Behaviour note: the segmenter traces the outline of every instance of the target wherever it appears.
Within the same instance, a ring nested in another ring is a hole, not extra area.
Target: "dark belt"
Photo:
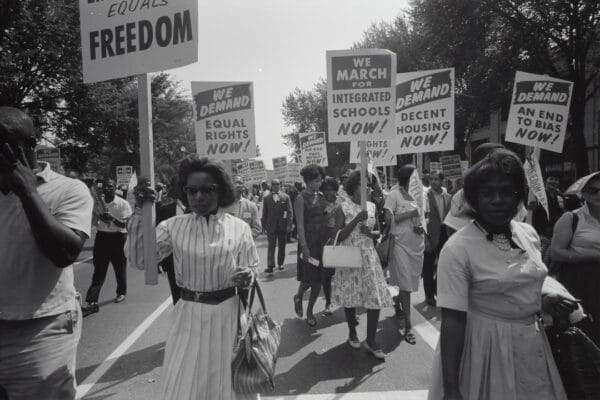
[[[237,291],[235,287],[231,287],[226,289],[210,292],[198,292],[189,290],[184,288],[180,288],[181,299],[187,301],[202,303],[214,305],[219,304],[224,301],[236,295]]]

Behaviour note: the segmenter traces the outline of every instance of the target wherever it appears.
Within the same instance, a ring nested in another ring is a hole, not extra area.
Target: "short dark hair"
[[[478,212],[478,188],[485,182],[495,175],[506,176],[510,179],[514,186],[518,200],[525,201],[528,191],[526,177],[522,163],[515,153],[507,149],[499,148],[489,153],[481,160],[470,168],[465,175],[463,186],[465,198],[471,207]]]
[[[442,182],[444,178],[444,175],[442,171],[440,170],[432,170],[429,175],[432,176],[437,176]]]
[[[475,148],[472,154],[472,161],[471,159],[473,165],[477,163],[486,157],[490,153],[496,150],[501,149],[505,149],[505,146],[499,143],[486,142],[481,144]]]
[[[398,168],[397,171],[396,175],[398,182],[399,186],[403,186],[403,187],[407,185],[413,172],[416,168],[416,166],[411,164],[407,164]]]
[[[344,189],[348,195],[352,196],[355,193],[356,189],[360,187],[361,175],[360,171],[353,171],[348,177],[344,183]]]
[[[221,208],[229,206],[235,202],[234,187],[230,176],[225,170],[224,166],[218,161],[202,157],[201,158],[194,154],[183,159],[179,166],[179,181],[180,193],[185,193],[183,188],[186,186],[188,177],[193,173],[202,172],[209,174],[216,182],[218,187],[218,204]],[[186,206],[190,206],[187,202],[187,196],[182,196],[181,200]]]
[[[328,176],[326,177],[325,177],[322,183],[320,190],[323,191],[330,189],[337,191],[339,190],[339,184],[338,182],[335,178]]]
[[[35,129],[33,121],[28,114],[21,110],[13,107],[1,106],[0,109],[0,143],[7,142],[13,144],[24,144],[29,147],[35,147],[36,142],[35,137]]]
[[[302,168],[300,174],[304,179],[305,183],[316,179],[319,177],[323,178],[325,175],[324,170],[321,166],[313,164],[306,166]]]

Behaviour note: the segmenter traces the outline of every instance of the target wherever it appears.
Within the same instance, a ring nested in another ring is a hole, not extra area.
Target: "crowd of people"
[[[554,326],[574,326],[598,349],[600,338],[600,171],[586,176],[563,193],[555,176],[546,177],[548,213],[531,199],[521,159],[501,145],[486,144],[477,149],[462,183],[450,193],[441,171],[431,171],[424,179],[425,208],[419,205],[408,189],[415,165],[403,165],[396,169],[397,185],[383,188],[375,174],[368,175],[366,207],[362,207],[360,171],[349,171],[338,180],[318,165],[306,165],[300,173],[304,181],[282,186],[278,179],[248,190],[241,177],[229,175],[219,162],[191,155],[181,162],[163,197],[143,177],[132,191],[133,205],[118,197],[114,180],[105,178],[100,195],[80,181],[54,173],[48,164],[36,161],[34,125],[29,115],[12,108],[0,107],[0,243],[4,256],[0,286],[0,399],[75,399],[75,353],[81,330],[82,317],[76,297],[71,266],[91,234],[92,214],[98,229],[94,245],[94,273],[83,309],[97,312],[99,293],[111,262],[118,281],[115,303],[126,300],[126,263],[141,270],[145,267],[141,208],[148,203],[157,203],[156,258],[168,276],[174,304],[161,379],[160,399],[257,399],[259,394],[237,393],[233,388],[231,362],[238,339],[239,299],[260,275],[255,238],[265,233],[269,247],[264,277],[290,267],[285,265],[286,245],[297,240],[297,291],[289,300],[297,317],[306,319],[307,329],[319,329],[320,322],[341,307],[348,327],[347,345],[382,361],[386,356],[376,340],[381,309],[394,308],[405,343],[416,344],[411,321],[411,296],[423,281],[427,306],[441,308],[442,324],[432,372],[429,399],[567,399],[569,385],[553,354],[540,314],[548,315]],[[333,243],[357,248],[361,257],[353,268],[333,268],[322,261],[325,247]],[[384,268],[376,248],[388,233],[393,239],[390,257]],[[366,334],[359,334],[357,308],[366,310]],[[326,304],[321,314],[314,309],[322,288]]]

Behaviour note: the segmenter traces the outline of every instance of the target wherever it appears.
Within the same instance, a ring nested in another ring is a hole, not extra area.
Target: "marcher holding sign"
[[[453,150],[454,146],[454,68],[436,70],[421,71],[397,74],[396,99],[395,111],[396,119],[395,123],[396,127],[395,154],[406,154]]]
[[[192,90],[197,153],[202,156],[206,156],[212,159],[227,160],[256,157],[254,113],[253,88],[252,82],[192,82]]]
[[[325,133],[323,132],[299,132],[299,138],[302,160],[304,165],[316,164],[325,167],[328,165],[327,151]]]
[[[510,111],[506,131],[506,141],[518,143],[552,151],[562,153],[566,131],[573,83],[543,75],[538,75],[517,71],[516,74]]]
[[[391,138],[395,137],[394,128],[395,80],[396,68],[396,55],[388,50],[374,49],[362,49],[347,51],[327,51],[328,91],[328,130],[329,142],[342,142]]]

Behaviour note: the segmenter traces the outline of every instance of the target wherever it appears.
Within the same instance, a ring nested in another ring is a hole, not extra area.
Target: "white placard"
[[[256,157],[256,151],[253,90],[253,84],[249,82],[192,82],[192,92],[194,103],[193,109],[197,151],[198,155],[220,160],[229,160]]]
[[[273,163],[274,178],[284,182],[287,178],[287,158],[286,156],[282,156],[280,157],[276,157],[272,159]]]
[[[533,193],[540,204],[545,210],[549,220],[550,219],[548,201],[543,178],[539,162],[539,148],[538,151],[534,151],[529,157],[527,157],[524,163],[524,168],[526,177],[530,191]]]
[[[38,161],[47,162],[52,170],[56,172],[60,172],[61,166],[61,160],[60,149],[55,147],[53,148],[47,147],[43,147],[36,150],[36,156]]]
[[[316,164],[326,168],[328,164],[327,150],[325,132],[301,132],[299,135],[299,139],[302,161],[304,165]]]
[[[303,180],[302,176],[300,174],[300,170],[301,172],[303,166],[299,163],[288,163],[286,167],[287,171],[286,182],[293,183],[298,182],[302,182]]]
[[[84,83],[89,83],[130,76],[151,72],[166,70],[194,63],[198,60],[198,2],[194,0],[155,0],[149,1],[79,0],[83,72]]]
[[[328,142],[342,142],[393,138],[395,134],[394,127],[394,118],[396,59],[395,53],[380,49],[360,49],[356,50],[347,50],[327,51],[328,115]]]
[[[375,167],[388,166],[396,166],[396,156],[392,151],[390,144],[390,141],[384,140],[366,140],[366,146],[370,161]],[[360,147],[358,142],[350,142],[350,152],[349,163],[353,163],[360,164]]]
[[[133,166],[129,166],[125,165],[126,166],[117,166],[116,169],[116,181],[117,185],[119,188],[123,185],[128,186],[130,182],[130,180],[133,174]]]

